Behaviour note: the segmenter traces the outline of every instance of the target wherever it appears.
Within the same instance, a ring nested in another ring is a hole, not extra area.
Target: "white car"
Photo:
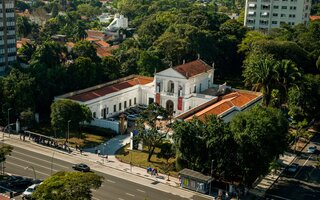
[[[31,199],[33,193],[38,186],[40,184],[34,184],[30,186],[23,192],[22,197],[22,199]]]

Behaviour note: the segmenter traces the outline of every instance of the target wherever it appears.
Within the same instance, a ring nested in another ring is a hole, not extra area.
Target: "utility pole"
[[[211,172],[210,170],[211,174],[211,179],[213,175],[213,164],[214,160],[212,158],[211,163]],[[211,196],[211,190],[212,180],[210,181],[209,192],[209,196]]]
[[[72,120],[68,120],[68,127],[67,138],[67,142],[69,142],[69,125],[71,121]]]

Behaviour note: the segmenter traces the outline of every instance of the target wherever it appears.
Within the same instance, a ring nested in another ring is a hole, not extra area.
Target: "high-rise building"
[[[272,28],[276,28],[280,27],[280,25],[285,23],[291,25],[296,25],[301,23],[306,25],[309,21],[310,12],[311,8],[311,0],[246,0],[245,13],[244,22],[244,26],[257,30],[268,31]]]
[[[16,60],[16,41],[15,20],[15,0],[0,0],[0,73],[5,71],[6,67],[11,63]]]

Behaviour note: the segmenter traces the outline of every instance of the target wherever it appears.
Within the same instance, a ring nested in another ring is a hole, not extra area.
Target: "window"
[[[272,7],[275,9],[279,9],[279,7],[280,6],[276,5]]]
[[[272,24],[277,24],[277,21],[272,21]]]
[[[109,113],[109,108],[107,106],[106,111],[107,116]]]
[[[127,107],[127,101],[124,101],[124,109],[128,108]]]
[[[285,14],[281,14],[281,17],[286,17],[286,15]]]
[[[199,88],[199,92],[201,92],[202,86],[202,84],[200,82]]]
[[[282,6],[281,9],[287,9],[287,6]]]
[[[130,108],[132,104],[132,100],[130,99],[129,99],[129,106]]]
[[[114,105],[114,112],[116,112],[116,105]]]
[[[94,117],[92,118],[96,118],[96,112],[93,112],[92,116]]]
[[[122,109],[122,105],[123,104],[119,103],[119,111],[123,110]]]
[[[134,104],[135,106],[137,102],[136,101],[136,97],[134,97]]]
[[[194,88],[193,93],[196,93],[196,85],[194,85]]]
[[[289,14],[289,18],[295,18],[295,14]]]
[[[278,17],[278,13],[273,13],[273,17]]]
[[[290,6],[290,10],[296,10],[296,6]]]

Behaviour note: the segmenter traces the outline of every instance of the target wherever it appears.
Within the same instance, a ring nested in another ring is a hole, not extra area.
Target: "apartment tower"
[[[311,0],[246,0],[245,13],[244,22],[244,26],[256,30],[268,31],[272,28],[277,28],[282,26],[280,25],[285,23],[293,26],[301,23],[306,25],[309,21],[310,12],[311,8]]]
[[[16,60],[16,42],[15,21],[15,0],[0,0],[0,73],[3,73],[8,66],[9,64]]]

